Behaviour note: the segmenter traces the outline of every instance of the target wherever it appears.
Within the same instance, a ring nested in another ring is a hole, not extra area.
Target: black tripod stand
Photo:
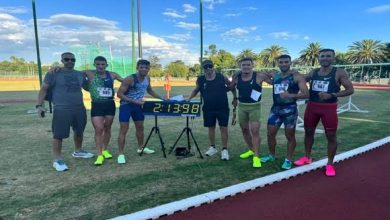
[[[164,148],[164,143],[161,136],[160,130],[157,124],[157,115],[155,115],[155,125],[151,130],[148,136],[143,148],[142,149],[142,150],[139,155],[142,156],[143,153],[145,148],[147,145],[150,139],[150,138],[153,133],[153,131],[155,131],[156,135],[157,133],[160,141],[160,143],[161,149],[163,153],[164,158],[166,158],[165,147]]]
[[[189,128],[189,117],[191,116],[187,116],[186,119],[186,127],[184,128],[179,136],[172,147],[170,149],[169,153],[170,155],[175,148],[178,142],[184,133],[186,133],[187,139],[187,146],[189,153],[191,149],[190,137],[191,137],[194,143],[201,158],[203,159],[203,157],[196,141],[193,135],[191,128]]]

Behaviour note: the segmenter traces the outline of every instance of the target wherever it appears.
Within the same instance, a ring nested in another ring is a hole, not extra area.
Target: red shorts
[[[316,128],[320,119],[324,127],[325,131],[336,131],[338,126],[337,105],[337,103],[323,103],[309,102],[307,105],[304,116],[304,127],[307,128]]]

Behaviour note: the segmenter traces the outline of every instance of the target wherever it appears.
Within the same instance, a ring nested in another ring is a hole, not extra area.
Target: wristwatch
[[[333,98],[337,98],[337,97],[336,93],[331,93],[331,95]]]
[[[41,105],[43,104],[40,104],[35,106],[36,109],[43,106]]]

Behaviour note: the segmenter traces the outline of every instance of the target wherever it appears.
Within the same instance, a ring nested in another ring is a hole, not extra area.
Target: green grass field
[[[64,141],[63,153],[70,170],[66,172],[56,172],[52,167],[50,123],[51,125],[51,114],[42,120],[33,114],[27,114],[27,110],[33,109],[35,101],[14,103],[4,100],[34,100],[37,92],[0,92],[1,133],[0,162],[0,219],[103,219],[125,214],[217,189],[280,171],[280,167],[286,152],[286,143],[282,129],[278,136],[277,161],[265,164],[259,169],[252,169],[250,160],[242,160],[237,156],[245,149],[239,126],[229,127],[229,135],[230,161],[222,161],[217,157],[201,159],[197,155],[186,159],[176,159],[173,155],[163,158],[157,136],[153,134],[149,147],[156,149],[157,153],[152,155],[137,156],[134,129],[132,122],[127,138],[126,153],[128,163],[121,166],[116,163],[116,157],[98,168],[93,165],[94,159],[75,159],[70,156],[73,150],[73,142],[70,138]],[[339,120],[339,152],[346,151],[366,144],[389,135],[389,109],[390,92],[382,91],[367,91],[357,90],[352,101],[362,109],[369,110],[369,114],[353,113],[342,113]],[[185,118],[160,117],[159,124],[166,148],[170,148],[185,125]],[[264,89],[261,134],[262,139],[261,152],[267,153],[266,136],[266,119],[272,102],[270,89]],[[201,118],[197,118],[189,123],[203,153],[208,147],[207,129],[203,128]],[[325,158],[326,154],[326,141],[324,135],[318,134],[316,138],[313,153],[315,159]],[[85,133],[84,148],[95,153],[94,141],[92,124],[88,123]],[[118,119],[113,123],[111,148],[113,155],[117,156]],[[295,155],[295,159],[303,154],[303,131],[296,134],[298,144]],[[192,87],[174,87],[172,94],[189,94]],[[153,117],[147,117],[145,123],[145,138],[154,124]],[[182,138],[178,146],[186,146],[185,138]],[[220,146],[219,132],[217,132],[217,145]],[[157,91],[162,92],[162,88],[156,88]],[[344,104],[346,98],[339,101]],[[195,152],[195,145],[191,150]],[[304,108],[302,105],[301,116]]]

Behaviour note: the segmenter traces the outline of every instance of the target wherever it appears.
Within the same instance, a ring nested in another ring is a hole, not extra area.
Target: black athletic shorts
[[[91,113],[91,117],[100,116],[114,116],[116,111],[116,108],[115,103],[112,99],[111,101],[103,102],[92,102]]]
[[[203,111],[204,128],[205,127],[212,127],[216,126],[216,122],[218,119],[218,125],[223,127],[227,127],[228,126],[229,118],[229,110],[225,110],[221,111]]]

